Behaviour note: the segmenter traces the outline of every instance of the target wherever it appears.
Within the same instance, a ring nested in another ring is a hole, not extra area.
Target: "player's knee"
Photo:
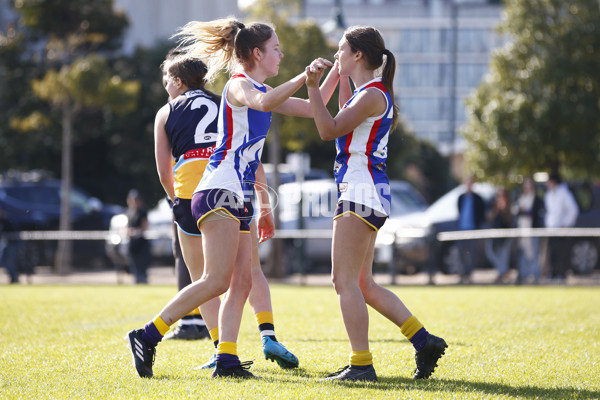
[[[339,294],[343,292],[349,287],[353,284],[352,283],[349,279],[344,273],[340,273],[332,272],[331,278],[333,286],[337,293]]]
[[[229,289],[230,281],[230,280],[223,276],[224,277],[212,277],[208,276],[206,280],[211,282],[211,285],[214,296],[219,296],[225,293]]]
[[[236,292],[246,296],[250,293],[252,286],[252,277],[250,272],[246,273],[236,274],[231,283],[232,290],[235,290]]]
[[[376,284],[371,278],[365,278],[361,276],[359,280],[359,286],[362,293],[364,297],[367,302],[373,295]]]

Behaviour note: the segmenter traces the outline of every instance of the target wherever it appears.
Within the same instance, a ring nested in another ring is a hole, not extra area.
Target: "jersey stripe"
[[[373,149],[373,145],[377,137],[377,135],[379,128],[381,124],[381,119],[380,119],[376,121],[375,122],[370,132],[369,138],[366,145],[366,154],[370,155],[371,154],[372,154]],[[373,176],[372,163],[372,158],[368,156],[368,169],[372,179],[374,180]]]

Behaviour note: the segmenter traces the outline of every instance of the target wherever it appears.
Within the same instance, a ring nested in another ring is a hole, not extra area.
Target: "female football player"
[[[388,137],[397,120],[397,108],[394,103],[393,84],[396,62],[393,54],[387,49],[379,31],[371,27],[351,27],[346,30],[340,42],[335,58],[340,77],[339,101],[340,111],[335,117],[330,116],[318,87],[319,80],[326,66],[321,60],[316,60],[306,69],[309,98],[318,132],[323,140],[335,140],[337,153],[333,170],[338,188],[338,203],[334,218],[332,250],[332,282],[337,293],[345,326],[351,346],[349,365],[328,376],[326,380],[377,381],[369,345],[368,334],[369,320],[367,304],[398,326],[403,334],[411,341],[416,351],[416,367],[414,379],[428,378],[447,347],[444,340],[428,333],[423,326],[396,295],[375,283],[372,273],[374,245],[377,232],[389,216],[390,200],[389,181],[385,171]],[[352,93],[348,77],[356,89]]]

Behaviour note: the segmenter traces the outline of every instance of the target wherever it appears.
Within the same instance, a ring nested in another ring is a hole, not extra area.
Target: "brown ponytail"
[[[393,114],[393,119],[391,129],[393,130],[396,125],[398,118],[398,107],[395,103],[395,99],[393,87],[393,83],[395,75],[396,69],[396,62],[395,57],[393,53],[387,49],[383,49],[383,54],[386,56],[385,65],[382,72],[382,83],[386,88],[392,100]]]
[[[382,77],[382,82],[386,89],[390,95],[392,101],[393,117],[391,129],[395,128],[398,118],[398,108],[395,102],[393,87],[393,83],[396,67],[396,61],[393,53],[385,47],[385,43],[381,34],[377,29],[370,27],[355,26],[349,28],[345,31],[344,36],[353,52],[361,51],[368,67],[374,70],[379,69],[383,64]]]

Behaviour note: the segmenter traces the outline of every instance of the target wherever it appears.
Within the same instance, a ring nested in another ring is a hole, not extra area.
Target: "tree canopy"
[[[469,144],[469,149],[465,155],[468,167],[482,179],[505,182],[520,181],[523,176],[540,171],[559,171],[569,178],[600,178],[600,4],[595,0],[535,0],[527,1],[511,0],[506,2],[505,19],[500,29],[508,38],[507,44],[493,55],[488,75],[468,101],[469,119],[462,132]]]
[[[168,50],[177,44],[166,40],[149,48],[139,48],[132,54],[122,54],[120,45],[127,23],[127,16],[114,11],[111,0],[21,0],[14,3],[21,20],[0,34],[0,107],[3,111],[0,121],[0,170],[17,169],[45,169],[60,177],[62,128],[62,111],[57,101],[69,91],[68,98],[80,104],[73,118],[73,178],[75,184],[107,202],[124,204],[128,189],[138,187],[150,208],[165,194],[156,176],[153,148],[153,123],[156,112],[168,99],[162,84],[160,66]],[[266,81],[273,87],[300,73],[317,56],[332,59],[336,49],[329,46],[319,26],[313,21],[298,18],[301,2],[297,0],[257,0],[247,19],[267,21],[274,25],[284,54],[278,76]],[[419,166],[431,188],[437,188],[434,198],[445,188],[448,168],[434,166],[447,164],[432,146],[417,140],[400,124],[392,135],[389,146],[388,171],[392,179],[407,179],[406,167]],[[302,151],[311,154],[312,167],[331,170],[335,153],[334,142],[322,142],[311,119],[274,115],[273,126],[280,134],[283,153]],[[222,76],[211,88],[218,93],[222,90],[226,77]],[[337,113],[336,94],[329,105],[331,114]],[[267,163],[272,139],[268,140],[263,159]],[[295,95],[306,98],[306,91],[303,87]],[[73,90],[76,83],[82,90]]]

